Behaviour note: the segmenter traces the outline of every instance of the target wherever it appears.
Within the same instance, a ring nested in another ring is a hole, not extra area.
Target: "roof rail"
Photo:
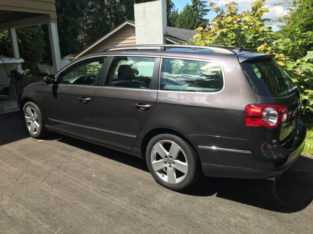
[[[232,50],[232,49],[228,47],[212,46],[204,46],[184,45],[179,45],[161,44],[137,44],[133,45],[126,45],[113,47],[109,47],[103,50],[99,51],[100,52],[104,52],[108,51],[113,50],[132,49],[154,49],[158,48],[163,51],[164,51],[168,48],[185,48],[198,49],[202,49],[211,50],[216,53],[232,54],[236,54],[236,52]]]
[[[246,48],[240,47],[235,47],[231,49],[236,52],[245,52],[243,51],[250,52],[258,52],[257,49]]]

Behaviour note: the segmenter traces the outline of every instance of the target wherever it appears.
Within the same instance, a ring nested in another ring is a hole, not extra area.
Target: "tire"
[[[175,135],[171,134],[161,134],[152,138],[149,142],[146,149],[146,162],[149,170],[152,175],[157,182],[163,186],[172,190],[176,191],[180,191],[185,189],[192,185],[199,177],[201,174],[200,162],[197,154],[194,150],[186,141],[179,137]]]
[[[47,131],[44,125],[43,118],[43,116],[39,108],[34,102],[28,101],[23,106],[23,114],[25,125],[27,129],[30,136],[34,138],[42,138],[46,135]]]

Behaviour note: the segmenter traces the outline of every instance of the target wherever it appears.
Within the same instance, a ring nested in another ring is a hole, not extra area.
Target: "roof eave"
[[[83,56],[85,54],[93,48],[100,44],[101,43],[109,37],[127,25],[129,25],[135,27],[135,24],[130,21],[126,20],[128,21],[126,21],[115,29],[107,34],[91,45],[76,56],[75,59],[76,59]]]

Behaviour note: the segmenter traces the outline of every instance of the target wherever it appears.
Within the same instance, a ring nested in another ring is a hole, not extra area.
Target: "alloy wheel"
[[[31,135],[37,135],[40,130],[40,122],[37,111],[36,112],[35,108],[29,105],[24,108],[24,116],[26,125],[28,130]]]
[[[161,140],[156,143],[153,147],[151,153],[151,164],[154,171],[159,178],[164,181],[171,184],[175,184],[179,183],[184,180],[188,172],[188,163],[186,155],[183,149],[178,144],[173,141],[169,140]]]

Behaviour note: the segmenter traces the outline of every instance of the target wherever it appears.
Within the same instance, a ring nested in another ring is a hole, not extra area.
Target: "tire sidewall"
[[[199,162],[198,157],[196,153],[193,149],[186,141],[179,137],[175,135],[171,134],[161,134],[152,138],[149,142],[146,149],[146,153],[145,155],[147,166],[150,172],[156,181],[163,186],[175,191],[179,191],[183,190],[187,188],[194,183],[200,174]],[[188,165],[188,171],[184,180],[179,183],[175,184],[170,184],[164,181],[160,178],[159,177],[153,169],[152,167],[151,160],[151,152],[154,145],[161,140],[169,140],[173,141],[179,145],[183,150],[185,153],[187,159]]]
[[[24,123],[27,129],[27,130],[31,137],[36,138],[40,138],[42,137],[44,132],[43,117],[41,112],[39,108],[34,102],[28,101],[23,106],[23,113]],[[25,117],[25,110],[27,106],[30,106],[34,108],[37,113],[40,126],[40,128],[37,134],[33,134],[28,131],[27,125]]]

